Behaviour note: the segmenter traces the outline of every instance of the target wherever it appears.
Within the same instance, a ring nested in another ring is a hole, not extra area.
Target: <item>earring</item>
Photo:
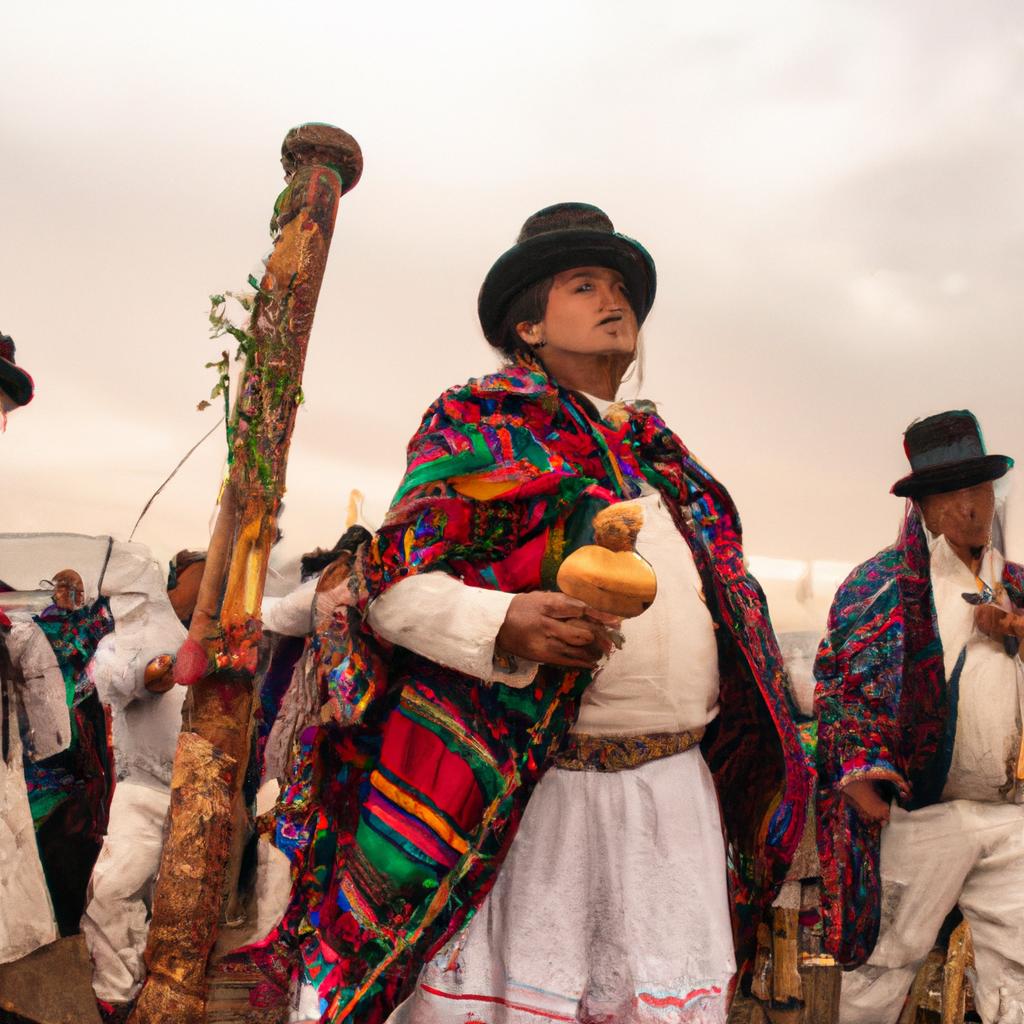
[[[531,346],[534,350],[538,350],[544,348],[548,343],[547,339],[541,338],[538,342],[532,343]]]

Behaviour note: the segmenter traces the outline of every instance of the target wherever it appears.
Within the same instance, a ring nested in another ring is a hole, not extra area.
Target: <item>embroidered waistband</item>
[[[699,743],[704,734],[704,728],[676,733],[663,733],[617,736],[600,736],[570,732],[552,761],[553,766],[566,770],[614,772],[636,768],[649,762],[684,752]]]

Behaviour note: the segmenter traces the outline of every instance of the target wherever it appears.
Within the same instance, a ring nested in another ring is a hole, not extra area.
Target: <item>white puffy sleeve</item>
[[[67,747],[71,738],[71,727],[65,682],[52,647],[42,630],[32,620],[15,620],[7,642],[9,655],[22,676],[17,689],[17,698],[28,722],[27,755],[34,761],[54,755]]]
[[[115,707],[123,707],[145,694],[144,673],[147,662],[160,655],[176,653],[187,633],[177,618],[168,598],[163,570],[141,545],[115,544],[103,580],[101,592],[109,598],[115,627],[113,633],[103,638],[92,661],[91,669],[101,700]]]
[[[381,637],[431,660],[476,678],[520,688],[530,685],[536,675],[538,663],[501,654],[496,655],[495,640],[514,595],[466,585],[456,578],[443,572],[428,572],[401,580],[372,602],[368,611],[368,624]]]

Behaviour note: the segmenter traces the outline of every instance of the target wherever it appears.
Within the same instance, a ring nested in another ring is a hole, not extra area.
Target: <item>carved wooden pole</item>
[[[238,804],[249,753],[253,679],[262,629],[261,604],[270,551],[275,539],[290,440],[300,399],[304,360],[340,198],[357,183],[363,166],[359,145],[345,132],[328,125],[307,124],[288,132],[281,151],[287,186],[276,201],[271,226],[275,241],[254,304],[249,329],[240,339],[246,359],[228,428],[229,468],[189,635],[178,654],[174,672],[176,682],[193,686],[190,730],[180,737],[172,782],[170,829],[163,853],[146,956],[149,975],[130,1020],[136,1024],[200,1024],[205,1011],[207,962],[217,934],[228,874],[232,807]]]

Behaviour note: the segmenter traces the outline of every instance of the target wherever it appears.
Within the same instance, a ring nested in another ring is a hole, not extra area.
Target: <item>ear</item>
[[[517,333],[522,341],[531,347],[537,345],[542,340],[541,327],[540,322],[520,321],[515,327]]]

